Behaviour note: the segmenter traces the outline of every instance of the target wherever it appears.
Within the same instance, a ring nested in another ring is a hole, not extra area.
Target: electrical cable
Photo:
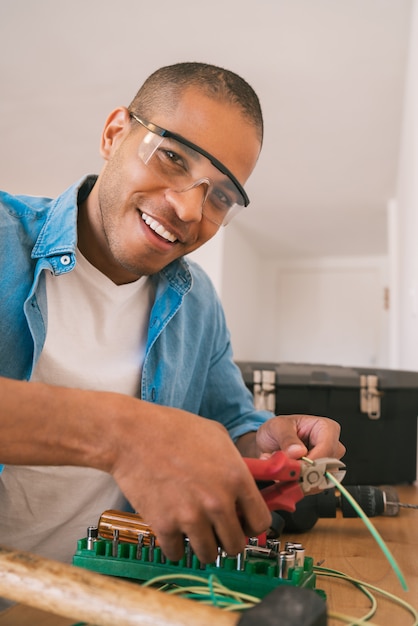
[[[384,597],[388,600],[398,605],[411,614],[414,619],[414,623],[410,626],[418,626],[418,611],[413,606],[402,599],[386,591],[371,584],[354,578],[347,575],[342,572],[330,568],[326,568],[318,566],[314,566],[314,571],[320,576],[327,576],[340,579],[357,587],[363,591],[363,594],[367,588],[368,589]],[[356,620],[354,624],[365,622],[368,618],[368,616],[364,616],[361,618],[351,618]],[[368,620],[368,626],[372,626]],[[363,622],[359,622],[359,620],[363,620]]]
[[[327,472],[327,477],[334,483],[356,511],[376,541],[378,545],[387,559],[401,584],[402,588],[406,591],[408,591],[408,586],[398,564],[380,534],[367,516],[366,516],[361,508],[355,500],[339,482],[333,475]]]
[[[261,601],[259,598],[243,593],[234,591],[226,587],[213,574],[209,579],[202,577],[190,575],[175,575],[159,576],[145,582],[143,586],[154,586],[162,582],[160,589],[168,593],[203,602],[227,611],[244,610],[250,608]],[[418,613],[410,604],[388,592],[368,583],[356,579],[336,570],[315,566],[314,571],[320,576],[325,576],[342,580],[351,584],[367,597],[371,605],[369,611],[361,617],[355,617],[331,611],[328,611],[328,617],[332,618],[353,626],[380,626],[369,620],[375,616],[379,604],[371,591],[379,594],[402,608],[411,614],[414,619],[412,626],[418,626]],[[186,581],[201,583],[198,585],[178,586],[179,579]]]
[[[153,586],[161,582],[165,588],[170,581],[175,581],[175,586],[168,589],[164,589],[165,592],[174,595],[179,595],[201,601],[207,604],[209,603],[224,610],[241,610],[249,608],[260,602],[260,598],[240,592],[233,591],[222,584],[216,576],[212,575],[207,578],[193,575],[182,575],[173,574],[169,575],[163,575],[152,578],[143,583],[143,586]],[[200,583],[199,585],[193,586],[178,586],[179,579]]]
[[[334,484],[345,497],[362,520],[386,557],[401,584],[402,588],[406,591],[409,589],[404,576],[400,569],[400,568],[392,554],[379,533],[370,520],[365,514],[361,507],[351,495],[335,477],[331,472],[326,472],[325,474],[328,480]],[[313,460],[303,457],[303,460],[309,462],[310,464],[314,464]]]
[[[328,612],[328,618],[336,619],[342,622],[349,624],[349,626],[379,626],[378,624],[368,621],[363,620],[365,619],[360,618],[356,618],[336,612]]]

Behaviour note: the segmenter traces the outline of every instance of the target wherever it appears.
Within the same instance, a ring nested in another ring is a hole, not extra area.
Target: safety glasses
[[[203,149],[179,135],[140,118],[130,111],[130,117],[140,124],[148,131],[142,140],[137,153],[143,162],[162,183],[175,192],[182,193],[194,189],[199,190],[198,199],[203,215],[212,222],[218,225],[227,225],[239,210],[249,205],[249,198],[240,183],[230,171],[219,161]]]

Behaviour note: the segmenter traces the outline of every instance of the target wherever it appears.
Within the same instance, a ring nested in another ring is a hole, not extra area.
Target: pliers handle
[[[298,501],[311,491],[319,491],[335,485],[327,478],[326,473],[331,472],[340,482],[345,474],[345,466],[339,459],[327,458],[319,459],[311,462],[302,460],[291,459],[283,451],[277,451],[267,459],[243,458],[255,480],[262,481],[275,481],[272,485],[261,489],[261,493],[270,511],[279,510],[294,511]]]

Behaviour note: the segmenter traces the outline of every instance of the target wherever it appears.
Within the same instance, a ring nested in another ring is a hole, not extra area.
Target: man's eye
[[[210,196],[211,196],[211,201],[215,204],[218,209],[223,210],[228,210],[234,203],[229,196],[224,191],[224,190],[218,187],[212,189]]]
[[[168,150],[165,151],[165,152],[168,159],[173,161],[175,162],[179,161],[179,157],[178,156],[175,152]]]
[[[186,169],[186,164],[183,158],[176,152],[171,150],[166,149],[161,151],[161,157],[164,161],[164,162],[173,166],[177,166]]]

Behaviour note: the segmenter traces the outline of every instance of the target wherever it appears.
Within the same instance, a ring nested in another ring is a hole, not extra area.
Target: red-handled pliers
[[[317,492],[327,488],[334,487],[334,483],[326,476],[327,471],[332,473],[338,481],[342,480],[345,474],[345,466],[340,460],[332,458],[323,458],[312,461],[297,460],[289,458],[283,451],[277,451],[267,459],[243,458],[255,480],[262,481],[274,481],[273,485],[261,489],[261,493],[270,511],[279,510],[294,512],[297,502],[310,492]]]

